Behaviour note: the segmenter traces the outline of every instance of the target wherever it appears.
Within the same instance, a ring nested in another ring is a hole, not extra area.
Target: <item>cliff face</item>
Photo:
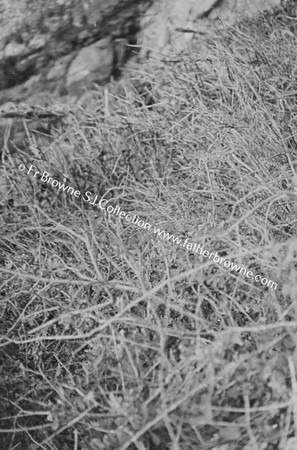
[[[67,76],[68,68],[78,55],[82,48],[87,48],[96,42],[100,41],[95,58],[99,65],[105,66],[98,81],[106,81],[117,67],[122,63],[125,57],[125,44],[135,42],[135,35],[139,27],[139,16],[150,4],[151,0],[16,0],[12,2],[5,0],[0,3],[0,68],[0,102],[15,100],[26,96],[26,91],[34,90],[34,86],[53,85],[58,94],[65,88],[66,84],[71,85]],[[13,90],[9,89],[17,86],[27,82],[21,89]],[[94,47],[89,54],[94,58]],[[76,68],[72,66],[72,75],[76,72]],[[83,57],[88,57],[86,49]]]
[[[196,32],[200,39],[206,30],[212,30],[213,25],[231,24],[243,14],[252,14],[261,9],[279,4],[280,0],[88,0],[0,0],[0,105],[10,101],[17,102],[30,99],[40,92],[50,92],[53,97],[61,97],[68,93],[77,95],[94,83],[104,84],[109,80],[111,75],[116,75],[128,56],[128,44],[139,44],[142,48],[140,55],[147,58],[151,51],[156,51],[155,58],[168,50],[183,51],[189,44]]]
[[[230,25],[234,25],[244,17],[253,17],[261,11],[278,6],[282,0],[160,0],[154,2],[145,15],[141,24],[140,40],[142,48],[141,55],[145,57],[153,54],[153,57],[162,59],[167,51],[181,52],[191,47],[191,40],[197,35],[199,40],[203,39],[203,36],[213,34],[218,30]]]

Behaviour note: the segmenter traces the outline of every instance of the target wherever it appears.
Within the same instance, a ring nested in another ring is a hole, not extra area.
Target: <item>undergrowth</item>
[[[56,127],[51,136],[30,133],[25,148],[4,149],[4,168],[11,187],[2,208],[0,315],[1,332],[0,447],[4,449],[89,450],[292,450],[297,448],[296,320],[297,272],[297,180],[296,100],[297,84],[297,19],[295,2],[291,1],[279,9],[220,32],[217,37],[194,45],[191,51],[177,59],[139,65],[130,63],[121,80],[88,93]],[[116,205],[173,234],[183,236],[278,283],[275,290],[227,270],[212,261],[198,259],[196,255],[114,215],[106,215],[99,208],[61,191],[18,169],[20,163],[49,173],[55,180],[66,181],[82,193],[89,191]]]

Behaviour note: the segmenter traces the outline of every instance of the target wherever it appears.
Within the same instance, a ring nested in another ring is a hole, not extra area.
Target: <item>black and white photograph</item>
[[[297,450],[297,0],[0,0],[0,450]]]

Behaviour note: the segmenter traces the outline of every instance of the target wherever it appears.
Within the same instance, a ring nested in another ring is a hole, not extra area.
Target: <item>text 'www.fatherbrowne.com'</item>
[[[27,170],[27,174],[31,174],[34,178],[40,178],[40,181],[58,189],[77,198],[81,197],[83,201],[99,208],[106,214],[118,216],[123,219],[147,231],[153,231],[154,234],[166,241],[172,243],[179,245],[183,248],[210,260],[221,265],[226,268],[237,273],[245,275],[248,279],[253,279],[264,286],[272,287],[275,290],[278,284],[259,275],[255,275],[251,270],[248,270],[244,267],[234,263],[223,257],[219,256],[217,252],[210,252],[202,248],[200,244],[189,242],[188,238],[183,238],[170,234],[163,229],[162,230],[153,226],[148,222],[141,220],[139,216],[122,211],[120,205],[115,207],[108,205],[109,201],[97,195],[95,196],[89,191],[82,193],[71,186],[54,179],[48,172],[44,171],[42,173],[37,170],[35,166],[31,165]],[[23,164],[19,164],[19,171],[24,171],[27,167]]]
[[[216,252],[209,252],[208,250],[204,250],[201,246],[201,244],[193,243],[189,242],[188,238],[184,239],[170,234],[164,230],[154,227],[154,234],[156,234],[169,242],[172,242],[182,246],[182,248],[186,248],[187,250],[204,257],[213,260],[213,262],[221,264],[222,266],[238,273],[246,276],[250,279],[254,279],[256,282],[260,282],[262,285],[270,287],[275,290],[277,287],[277,283],[273,282],[273,281],[259,275],[254,275],[253,271],[249,270],[242,266],[234,263],[226,258],[222,257]]]
[[[148,222],[141,220],[139,216],[129,214],[121,210],[120,206],[114,207],[110,205],[106,207],[109,201],[105,199],[101,199],[98,203],[99,208],[103,210],[106,213],[118,216],[122,219],[124,219],[148,231],[153,231],[154,234],[169,242],[174,243],[196,254],[198,253],[205,258],[211,259],[215,262],[230,270],[245,276],[250,279],[254,279],[256,282],[260,282],[264,286],[272,287],[275,290],[278,284],[273,281],[259,275],[254,275],[253,271],[249,270],[242,266],[234,263],[226,258],[222,257],[216,252],[210,252],[202,248],[200,244],[189,242],[188,238],[183,238],[170,234],[163,229],[157,228]]]

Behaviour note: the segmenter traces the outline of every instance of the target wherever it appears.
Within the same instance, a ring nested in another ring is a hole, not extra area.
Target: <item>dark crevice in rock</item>
[[[120,75],[120,65],[124,63],[128,56],[126,44],[136,44],[135,36],[139,29],[139,17],[152,2],[151,0],[115,0],[103,2],[88,0],[64,0],[64,4],[59,0],[51,0],[47,3],[39,0],[30,1],[26,0],[27,11],[23,10],[18,22],[15,27],[12,18],[11,31],[6,28],[7,34],[0,38],[0,91],[0,103],[8,101],[10,96],[20,98],[21,89],[12,92],[9,88],[18,87],[32,78],[32,85],[38,84],[38,89],[47,89],[52,92],[51,82],[57,79],[59,85],[57,90],[58,94],[66,88],[66,73],[71,63],[79,54],[82,49],[106,38],[110,38],[110,43],[106,40],[107,47],[104,51],[100,43],[101,56],[112,62],[109,69],[99,76],[98,82],[107,82],[111,74],[116,76]],[[91,76],[92,81],[96,81],[95,77]],[[23,92],[23,99],[28,93]],[[94,50],[89,51],[95,56]],[[108,56],[108,51],[114,54]],[[7,14],[9,18],[9,5]],[[97,57],[100,59],[100,51]],[[124,44],[119,41],[125,40]]]

